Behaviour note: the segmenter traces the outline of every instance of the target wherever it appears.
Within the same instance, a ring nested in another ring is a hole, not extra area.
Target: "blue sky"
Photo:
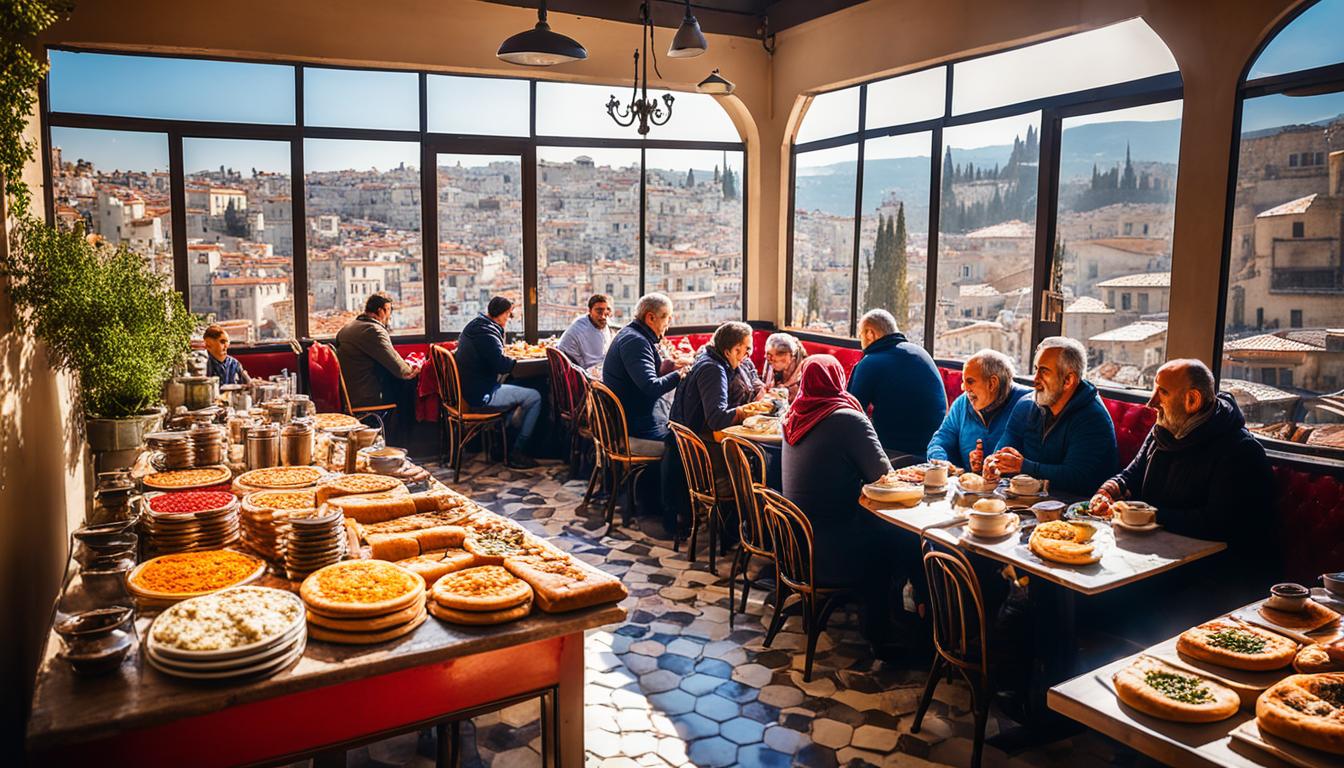
[[[1276,36],[1267,46],[1251,68],[1248,76],[1252,79],[1344,62],[1344,0],[1322,0],[1303,13]]]

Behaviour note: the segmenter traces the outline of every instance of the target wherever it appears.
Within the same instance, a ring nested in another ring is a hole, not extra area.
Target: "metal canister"
[[[307,466],[312,464],[312,457],[314,430],[311,422],[303,419],[298,419],[286,424],[280,433],[281,451],[281,463],[286,466]]]
[[[253,425],[248,429],[246,439],[245,462],[248,469],[254,469],[278,466],[280,462],[280,426],[272,424]]]
[[[381,430],[375,427],[364,427],[355,429],[347,433],[347,438],[345,460],[345,473],[353,473],[357,472],[357,461],[359,449],[373,445],[381,434]]]
[[[289,397],[291,418],[295,419],[311,417],[315,414],[315,408],[313,403],[309,396],[304,394],[294,394]]]
[[[193,448],[195,466],[200,467],[217,465],[223,463],[223,456],[224,434],[221,428],[212,424],[198,423],[189,431]]]
[[[211,376],[186,376],[179,378],[184,387],[184,404],[188,410],[197,410],[214,405],[218,397],[219,378]]]
[[[271,423],[282,425],[288,423],[292,416],[292,405],[289,400],[280,398],[268,401],[262,404],[268,419]]]

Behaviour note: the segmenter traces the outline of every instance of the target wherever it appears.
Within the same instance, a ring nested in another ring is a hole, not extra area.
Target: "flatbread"
[[[333,498],[363,494],[391,493],[399,490],[406,493],[405,485],[400,480],[389,476],[366,473],[357,473],[337,477],[317,486],[315,499],[318,506]]]
[[[448,574],[478,565],[475,556],[460,548],[424,554],[398,561],[397,564],[420,575],[431,588],[439,579]]]
[[[413,620],[400,626],[376,632],[345,632],[327,629],[323,627],[310,624],[308,628],[308,636],[312,639],[338,644],[355,645],[363,645],[383,643],[403,636],[414,630],[424,623],[428,614],[422,609]]]
[[[433,602],[429,604],[428,611],[437,618],[448,623],[478,626],[499,624],[523,618],[531,612],[532,600],[527,601],[514,607],[496,611],[460,611],[445,607]]]
[[[505,558],[504,567],[533,587],[538,608],[547,613],[557,613],[576,610],[609,602],[618,602],[627,596],[628,592],[620,580],[564,553],[553,556],[533,555]]]
[[[423,609],[423,603],[415,603],[403,609],[379,616],[362,617],[338,616],[328,616],[309,609],[306,616],[309,624],[333,630],[349,632],[371,632],[380,631],[403,625],[414,619]]]
[[[1177,652],[1192,658],[1235,669],[1251,671],[1266,671],[1284,668],[1292,662],[1297,651],[1297,643],[1273,632],[1249,625],[1230,621],[1214,620],[1185,631],[1177,640]]]
[[[425,588],[424,579],[419,575],[392,563],[375,560],[350,560],[324,567],[305,578],[300,588],[300,595],[309,607],[327,615],[375,616],[398,610],[423,599]]]
[[[1324,673],[1291,675],[1262,693],[1256,704],[1257,725],[1265,732],[1307,747],[1338,755],[1344,755],[1344,673]]]
[[[1039,524],[1032,532],[1029,542],[1030,550],[1043,559],[1070,565],[1086,565],[1100,562],[1101,556],[1091,542],[1096,529],[1086,524],[1059,520]]]
[[[1326,646],[1319,644],[1309,644],[1302,647],[1296,655],[1293,661],[1293,668],[1300,674],[1311,674],[1331,672],[1344,672],[1344,660],[1335,660],[1328,652]]]
[[[1288,612],[1272,608],[1262,604],[1258,610],[1261,616],[1272,624],[1289,629],[1310,632],[1325,626],[1340,619],[1340,614],[1321,604],[1312,599],[1308,599],[1302,612]]]
[[[1141,712],[1157,718],[1179,722],[1200,723],[1221,721],[1234,715],[1239,710],[1240,698],[1235,691],[1210,679],[1184,671],[1149,656],[1140,656],[1130,665],[1115,673],[1113,680],[1117,695],[1121,702]]]
[[[466,569],[440,578],[435,584],[431,592],[434,601],[442,607],[463,611],[487,612],[504,610],[532,600],[533,592],[531,586],[500,566],[485,566]]]

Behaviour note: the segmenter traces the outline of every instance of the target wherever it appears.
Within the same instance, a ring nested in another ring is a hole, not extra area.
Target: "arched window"
[[[1331,447],[1344,446],[1344,401],[1337,402],[1344,385],[1344,257],[1341,253],[1341,234],[1344,230],[1344,37],[1344,0],[1323,0],[1302,5],[1265,43],[1249,65],[1240,89],[1239,138],[1231,196],[1233,201],[1224,275],[1226,292],[1219,386],[1235,395],[1253,429],[1266,436]]]
[[[887,308],[897,315],[903,333],[942,359],[961,359],[986,346],[1006,352],[1027,369],[1036,340],[1060,332],[1082,340],[1092,352],[1094,379],[1117,386],[1146,386],[1164,357],[1182,87],[1174,58],[1142,19],[1133,19],[1095,30],[817,95],[809,102],[793,146],[793,200],[788,325],[816,332],[852,336],[856,318],[869,308]]]

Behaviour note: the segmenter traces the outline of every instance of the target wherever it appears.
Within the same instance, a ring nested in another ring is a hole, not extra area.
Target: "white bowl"
[[[919,501],[924,495],[924,486],[911,484],[892,487],[873,483],[863,486],[863,493],[870,498],[878,501],[900,503],[911,503]]]

